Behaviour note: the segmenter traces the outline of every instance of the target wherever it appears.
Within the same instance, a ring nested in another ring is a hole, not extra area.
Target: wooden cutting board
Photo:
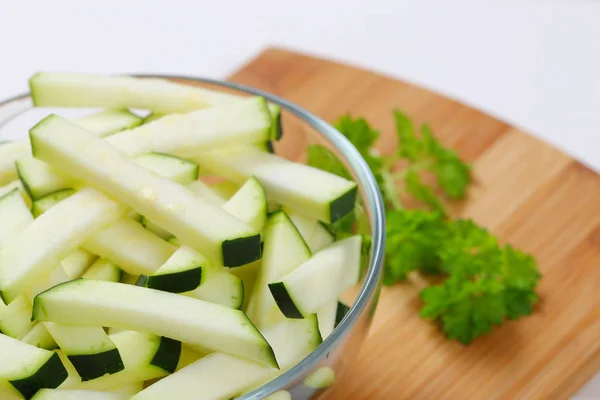
[[[384,288],[368,340],[364,343],[355,365],[320,399],[428,399],[567,399],[600,369],[600,176],[558,150],[503,122],[457,102],[416,86],[367,71],[279,49],[269,49],[232,76],[232,80],[267,90],[294,102],[331,122],[347,112],[368,118],[382,133],[379,149],[387,154],[395,145],[391,108],[399,107],[418,122],[428,122],[443,142],[458,150],[461,156],[474,164],[475,186],[457,214],[474,219],[489,228],[503,240],[534,254],[543,274],[539,289],[541,300],[532,316],[505,324],[490,335],[467,346],[446,339],[435,325],[417,317],[420,304],[418,293],[424,282],[416,278],[392,288]],[[292,155],[305,147],[292,132],[283,142],[282,149]],[[285,118],[284,123],[286,131],[301,129],[297,122]]]

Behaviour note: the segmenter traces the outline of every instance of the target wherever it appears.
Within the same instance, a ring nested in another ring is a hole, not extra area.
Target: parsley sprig
[[[471,166],[462,160],[455,151],[444,146],[437,140],[429,126],[425,124],[417,131],[409,117],[397,110],[393,110],[398,142],[397,151],[384,157],[374,148],[381,134],[364,119],[345,115],[334,125],[356,147],[371,169],[378,183],[386,204],[387,223],[386,232],[387,239],[384,284],[392,285],[405,280],[408,274],[414,271],[439,275],[444,279],[439,283],[425,288],[420,293],[423,305],[420,313],[422,317],[438,321],[447,337],[467,344],[479,336],[489,333],[495,325],[530,314],[538,299],[535,291],[540,275],[533,257],[508,245],[502,245],[495,236],[471,220],[450,218],[446,209],[448,203],[465,198],[471,179]],[[310,145],[308,151],[308,164],[351,180],[351,175],[333,152],[321,145]],[[340,238],[357,232],[368,235],[368,226],[361,205],[357,204],[355,212],[332,225],[330,229]],[[417,207],[406,207],[416,203]]]

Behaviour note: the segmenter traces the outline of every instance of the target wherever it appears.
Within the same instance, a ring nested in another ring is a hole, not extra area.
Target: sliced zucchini
[[[350,307],[340,301],[338,304],[336,315],[335,326],[337,327],[343,319],[350,309]]]
[[[80,390],[58,389],[41,389],[31,400],[126,400],[130,397],[125,394],[97,391]]]
[[[269,283],[269,288],[281,312],[288,318],[302,318],[317,311],[329,302],[337,299],[342,292],[357,282],[359,278],[362,236],[356,235],[334,243],[317,253],[307,261],[274,283]]]
[[[127,76],[117,76],[47,72],[41,72],[33,76],[29,81],[32,99],[35,106],[42,107],[98,107],[114,109],[132,108],[137,109],[146,109],[159,114],[166,114],[190,111],[210,107],[217,103],[225,103],[230,98],[237,97],[205,89],[179,84],[162,79],[148,78],[138,78]]]
[[[7,144],[0,147],[0,184],[11,177],[18,173],[21,178],[33,179],[31,188],[34,194],[37,190],[36,184],[41,183],[40,190],[44,191],[44,185],[47,191],[44,193],[37,193],[32,199],[43,196],[45,194],[69,187],[67,186],[49,186],[53,183],[58,184],[58,182],[50,180],[46,183],[41,179],[48,173],[42,168],[34,166],[21,171],[19,167],[16,172],[14,167],[15,163],[25,159],[31,159],[31,148],[28,140],[5,143]],[[124,110],[108,110],[77,119],[76,118],[75,123],[100,137],[115,133],[125,129],[130,129],[141,124],[141,119],[128,111]]]
[[[0,381],[0,399],[5,400],[23,400],[23,397],[20,392],[15,389],[11,384],[5,381]]]
[[[28,196],[24,190],[20,181],[21,180],[15,180],[5,185],[0,187],[0,198],[16,189],[20,190],[21,194],[28,197]]]
[[[202,264],[202,275],[201,284],[193,290],[183,293],[184,295],[217,304],[230,308],[237,309],[241,308],[244,300],[244,286],[242,281],[237,277],[229,272],[227,269],[209,262],[201,261],[204,257],[187,246],[183,246],[178,251],[178,265]]]
[[[12,190],[12,191],[0,197],[0,248],[9,243],[12,238],[20,232],[22,231],[33,222],[33,218],[17,188]]]
[[[210,185],[211,190],[225,200],[226,200],[232,197],[240,188],[240,184],[231,181],[223,180],[222,181],[214,184]]]
[[[123,154],[104,141],[95,137],[77,126],[55,115],[51,115],[40,122],[30,132],[34,155],[39,158],[68,173],[72,174],[118,199],[176,236],[182,241],[223,265],[228,266],[237,266],[246,264],[260,258],[260,236],[251,227],[217,207],[198,202],[188,189],[166,179],[159,177],[134,163]]]
[[[62,174],[57,174],[53,168],[46,163],[31,157],[25,157],[16,161],[16,167],[19,178],[29,196],[34,202],[54,192],[60,191],[64,189],[73,187],[77,182]]]
[[[195,163],[179,157],[161,153],[152,152],[137,156],[134,160],[137,164],[161,176],[181,184],[186,185],[198,179],[199,173],[199,166]]]
[[[194,158],[200,165],[217,175],[236,182],[241,183],[251,176],[256,177],[266,190],[269,197],[275,201],[315,219],[328,223],[332,223],[348,214],[354,209],[357,192],[357,187],[354,182],[315,168],[303,164],[292,162],[278,156],[264,152],[248,146],[237,146],[237,147],[204,153]]]
[[[284,371],[292,367],[309,354],[321,344],[323,340],[320,334],[317,315],[312,314],[301,320],[286,319],[262,331],[263,335],[271,345],[276,355],[278,363],[281,365],[281,370]]]
[[[4,302],[0,301],[0,332],[15,339],[21,339],[32,329],[34,324],[31,320],[32,306],[30,301],[24,296],[19,296],[9,304],[5,306]]]
[[[305,216],[288,208],[284,208],[289,217],[298,229],[313,254],[334,242],[335,238],[333,234],[319,221]]]
[[[122,272],[122,276],[120,282],[126,284],[135,285],[138,280],[141,277],[138,275],[132,275],[125,272]]]
[[[18,390],[25,399],[30,399],[39,389],[46,388],[57,388],[67,377],[67,372],[58,355],[50,351],[32,346],[21,342],[15,339],[0,334],[0,380],[8,381],[14,388]]]
[[[203,271],[207,266],[209,262],[206,258],[197,252],[185,246],[181,246],[169,259],[166,263],[162,266],[152,275],[147,278],[145,286],[154,289],[175,293],[181,293],[195,290],[202,282]]]
[[[88,381],[82,381],[71,363],[61,350],[60,354],[63,362],[69,373],[69,379],[60,387],[67,389],[113,391],[125,385],[142,382],[153,379],[162,377],[174,372],[178,364],[181,352],[181,343],[175,340],[161,337],[152,334],[130,331],[125,331],[109,335],[110,338],[117,347],[126,368],[119,372]]]
[[[280,106],[273,104],[269,104],[268,106],[270,113],[272,121],[272,125],[271,138],[273,140],[280,140],[283,135],[283,131],[281,114],[281,110]]]
[[[332,385],[335,381],[335,371],[330,367],[321,367],[312,373],[304,380],[304,384],[309,387],[315,389],[321,389],[326,388]]]
[[[201,352],[186,345],[182,345],[181,354],[178,365],[176,370],[179,370],[193,363],[203,357],[209,354],[207,353]]]
[[[321,336],[325,339],[332,333],[336,325],[336,319],[338,308],[338,303],[337,299],[328,302],[317,311],[317,315],[318,319]]]
[[[174,237],[172,237],[168,239],[168,243],[172,244],[172,245],[177,247],[181,247],[182,245],[181,241],[177,238],[173,236]]]
[[[31,156],[31,149],[29,141],[17,141],[5,143],[0,147],[0,185],[5,185],[17,178],[17,172],[15,168],[15,162],[20,159]]]
[[[118,350],[116,346],[101,326],[93,327],[85,327],[73,325],[65,325],[46,322],[45,324],[47,329],[61,349],[68,357],[81,378],[85,381],[98,378],[106,374],[113,374],[124,369],[124,365]]]
[[[165,241],[146,229],[139,223],[128,218],[124,218],[93,235],[82,245],[85,249],[113,263],[129,274],[137,276],[141,274],[150,275],[166,262],[175,251],[176,247]]]
[[[212,353],[169,376],[157,382],[134,396],[130,400],[161,400],[169,398],[175,398],[179,400],[202,400],[229,399],[270,380],[291,367],[315,349],[321,343],[316,316],[311,316],[306,319],[297,321],[285,320],[279,324],[263,332],[275,349],[282,371],[273,368],[261,366],[243,359],[221,353]]]
[[[128,395],[127,399],[128,399],[132,396],[140,391],[144,389],[144,384],[143,382],[139,382],[137,383],[132,383],[116,388],[112,388],[108,391],[112,393],[124,394]]]
[[[150,124],[144,125],[132,130],[121,132],[106,139],[109,143],[131,156],[152,152],[175,154],[185,157],[218,147],[242,144],[248,144],[265,141],[270,138],[271,126],[271,118],[265,99],[261,97],[255,97],[226,106],[195,111],[185,114],[174,114],[166,116]]]
[[[32,282],[29,286],[23,293],[28,299],[31,304],[36,295],[58,284],[68,281],[70,279],[60,264],[59,264],[52,268],[48,273]]]
[[[101,326],[122,328],[148,332],[178,340],[191,345],[198,345],[214,351],[221,351],[247,358],[266,365],[277,366],[271,347],[246,317],[243,312],[189,297],[126,284],[79,279],[56,286],[37,296],[33,308],[33,320],[48,321],[65,324],[78,324],[84,326]]]
[[[53,193],[59,193],[72,187],[81,186],[76,180],[58,172],[48,164],[33,157],[26,157],[16,161],[16,166],[19,178],[27,193],[33,201],[35,206],[36,201],[46,197]],[[198,178],[198,165],[190,161],[178,157],[157,153],[149,153],[138,156],[134,160],[137,164],[159,175],[182,184],[186,184],[192,182]]]
[[[77,118],[75,121],[78,125],[94,133],[99,137],[103,137],[114,134],[123,130],[132,129],[142,124],[144,120],[138,116],[127,110],[106,110],[83,117]]]
[[[283,319],[284,315],[279,310],[269,290],[269,284],[277,281],[303,263],[310,259],[311,253],[296,227],[284,211],[279,211],[269,215],[263,234],[264,240],[263,257],[261,263],[261,267],[248,308],[248,316],[259,329],[263,329]]]
[[[213,205],[217,207],[222,207],[226,203],[227,199],[219,194],[218,192],[214,191],[212,187],[201,181],[197,180],[187,185],[187,188],[200,200]]]
[[[50,193],[32,202],[31,212],[35,218],[39,217],[41,215],[46,212],[60,202],[75,193],[75,189],[63,189],[55,192]]]
[[[112,263],[104,259],[100,258],[94,262],[82,276],[82,278],[89,279],[105,281],[114,282],[120,282],[122,274],[121,269]]]
[[[74,250],[66,257],[60,263],[63,268],[69,279],[75,279],[80,277],[91,265],[95,261],[97,257],[93,254],[85,250],[81,249]]]
[[[87,188],[80,191],[58,204],[49,211],[36,219],[22,231],[7,241],[0,252],[0,289],[5,300],[10,301],[34,285],[38,279],[51,272],[68,253],[78,247],[89,235],[114,222],[123,215],[125,209],[95,190]]]
[[[36,322],[33,327],[21,340],[23,342],[39,348],[50,350],[56,349],[58,346],[46,328],[44,323]]]
[[[242,186],[225,204],[222,209],[235,216],[249,225],[257,231],[262,231],[264,225],[267,217],[267,203],[266,194],[263,188],[256,178],[250,177]]]
[[[150,114],[146,116],[143,120],[143,124],[146,124],[155,121],[165,116],[162,114],[150,113]]]
[[[174,236],[169,232],[163,229],[142,215],[139,222],[148,230],[153,233],[160,238],[164,240],[167,240]]]
[[[251,299],[252,295],[259,272],[261,268],[262,260],[257,261],[244,266],[233,268],[228,269],[228,272],[240,279],[243,285],[244,297],[241,308],[248,316],[248,306]]]
[[[222,353],[213,353],[204,357],[171,375],[160,380],[133,396],[130,400],[162,400],[172,398],[179,400],[202,400],[231,399],[241,392],[262,382],[268,381],[270,377],[276,376],[278,370],[271,368],[266,368],[256,363]]]

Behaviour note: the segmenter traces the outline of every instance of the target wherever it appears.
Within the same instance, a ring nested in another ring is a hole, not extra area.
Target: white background
[[[269,45],[285,46],[349,62],[415,82],[456,98],[525,129],[557,145],[600,171],[600,41],[600,0],[366,0],[312,0],[292,1],[282,0],[94,1],[58,0],[48,1],[0,0],[0,99],[25,91],[27,79],[37,70],[57,70],[99,72],[159,72],[224,77]]]

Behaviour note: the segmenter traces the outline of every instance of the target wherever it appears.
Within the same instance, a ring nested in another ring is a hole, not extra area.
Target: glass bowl
[[[385,245],[385,213],[380,191],[368,166],[353,145],[331,125],[301,107],[273,94],[251,87],[235,83],[202,78],[159,75],[137,75],[141,77],[163,78],[189,85],[200,86],[240,95],[259,95],[282,108],[283,139],[273,145],[277,154],[293,161],[304,161],[307,144],[320,143],[330,148],[344,163],[358,185],[360,202],[368,216],[370,232],[372,238],[368,256],[368,264],[358,285],[343,295],[344,300],[353,305],[331,335],[301,362],[273,380],[239,398],[246,400],[258,400],[282,390],[288,390],[293,400],[303,400],[317,397],[327,390],[328,383],[335,380],[345,368],[350,368],[360,346],[367,334],[375,309],[379,293]],[[29,128],[42,118],[52,112],[69,118],[89,113],[91,110],[34,108],[28,93],[0,102],[0,140],[10,140],[26,137]],[[319,377],[327,377],[322,383]]]

